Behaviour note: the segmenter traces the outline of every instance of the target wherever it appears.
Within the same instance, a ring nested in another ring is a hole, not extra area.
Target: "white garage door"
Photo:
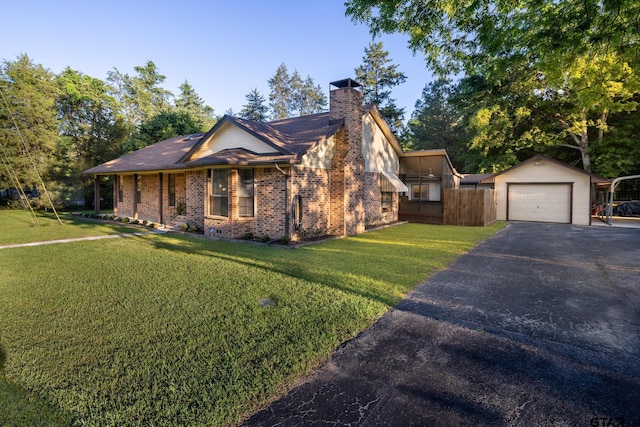
[[[508,220],[532,221],[543,222],[566,223],[571,223],[571,184],[510,184],[508,192]]]

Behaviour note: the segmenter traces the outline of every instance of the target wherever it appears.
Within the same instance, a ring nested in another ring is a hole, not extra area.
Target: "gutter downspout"
[[[288,174],[276,163],[274,165],[276,170],[282,174],[285,178],[285,204],[284,208],[285,222],[285,234],[287,237],[291,237],[290,233],[289,214],[289,208],[288,210],[289,203],[288,196],[289,198],[289,193],[290,175]]]

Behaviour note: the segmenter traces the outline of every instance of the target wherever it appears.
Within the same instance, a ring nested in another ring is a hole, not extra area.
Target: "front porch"
[[[140,221],[144,220],[165,225],[173,223],[187,212],[186,197],[186,173],[182,172],[170,173],[132,174],[112,175],[113,185],[113,211],[115,216],[125,217]],[[95,200],[94,205],[96,214],[100,214],[100,195],[99,176],[95,177]]]

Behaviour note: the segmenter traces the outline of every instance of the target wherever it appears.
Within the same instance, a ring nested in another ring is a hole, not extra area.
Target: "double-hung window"
[[[213,169],[211,175],[211,186],[209,206],[209,214],[211,215],[228,217],[228,169]]]
[[[393,206],[393,192],[386,191],[382,191],[384,192],[381,192],[381,205],[383,212],[386,212],[391,210]]]
[[[168,174],[168,202],[169,206],[176,206],[176,175],[174,174]]]
[[[141,176],[137,175],[136,178],[136,203],[138,204],[142,203],[142,181]]]
[[[238,169],[238,211],[239,209],[238,215],[241,217],[254,217],[254,169]]]
[[[117,177],[118,197],[118,202],[122,203],[124,200],[123,178],[123,177],[124,176],[120,175],[118,176]]]

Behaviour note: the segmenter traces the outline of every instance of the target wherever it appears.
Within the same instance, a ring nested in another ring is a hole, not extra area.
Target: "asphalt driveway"
[[[417,426],[498,425],[640,426],[640,229],[589,227],[534,223],[514,223],[457,260],[450,268],[433,276],[366,332],[339,348],[329,362],[282,398],[246,421],[246,425]]]

